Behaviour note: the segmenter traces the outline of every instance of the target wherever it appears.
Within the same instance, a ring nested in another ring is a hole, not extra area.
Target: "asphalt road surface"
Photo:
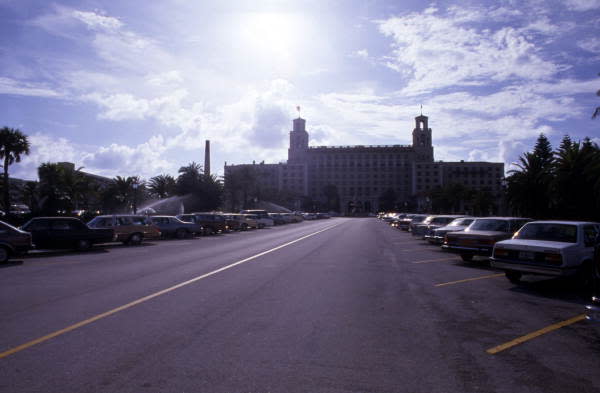
[[[484,262],[464,263],[460,259],[373,218],[357,219],[335,218],[254,231],[183,240],[159,241],[136,247],[113,246],[84,253],[62,253],[27,258],[0,268],[0,392],[130,392],[134,393],[155,392],[253,392],[600,392],[600,325],[581,320],[585,298],[570,281],[531,279],[517,287]]]

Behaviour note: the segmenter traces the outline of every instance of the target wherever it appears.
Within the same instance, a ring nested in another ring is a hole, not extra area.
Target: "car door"
[[[50,238],[50,224],[48,220],[39,220],[39,219],[31,222],[25,227],[22,229],[31,233],[32,237],[32,241],[37,248],[46,248],[52,245]]]
[[[50,223],[49,239],[53,244],[53,248],[64,248],[69,247],[73,245],[73,238],[75,231],[69,220],[52,220]]]

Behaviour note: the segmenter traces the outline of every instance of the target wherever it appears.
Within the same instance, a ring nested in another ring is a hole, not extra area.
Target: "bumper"
[[[445,244],[441,246],[444,250],[456,253],[465,253],[482,256],[491,256],[492,254],[493,247],[473,247],[461,246],[447,245]]]
[[[549,276],[574,276],[578,271],[578,267],[556,267],[533,264],[528,264],[520,261],[500,260],[492,257],[490,259],[492,267],[498,268],[504,270],[516,271],[526,273]]]

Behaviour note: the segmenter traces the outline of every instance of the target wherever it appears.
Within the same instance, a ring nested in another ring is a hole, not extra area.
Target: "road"
[[[600,392],[600,326],[578,320],[492,354],[487,350],[538,330],[581,315],[585,300],[568,281],[534,279],[516,287],[483,262],[467,263],[373,218],[356,219],[336,218],[253,231],[193,239],[154,242],[138,247],[114,246],[85,253],[69,253],[30,257],[0,269],[0,392],[183,392],[576,392]]]

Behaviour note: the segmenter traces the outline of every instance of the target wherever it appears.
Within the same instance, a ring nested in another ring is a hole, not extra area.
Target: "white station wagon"
[[[592,277],[592,265],[596,235],[600,229],[600,224],[595,222],[557,221],[534,221],[526,224],[508,240],[500,241],[495,244],[491,261],[492,266],[504,270],[507,278],[512,282],[518,282],[523,274],[532,274],[552,276],[566,276],[580,274],[582,280],[582,284],[587,285]]]

